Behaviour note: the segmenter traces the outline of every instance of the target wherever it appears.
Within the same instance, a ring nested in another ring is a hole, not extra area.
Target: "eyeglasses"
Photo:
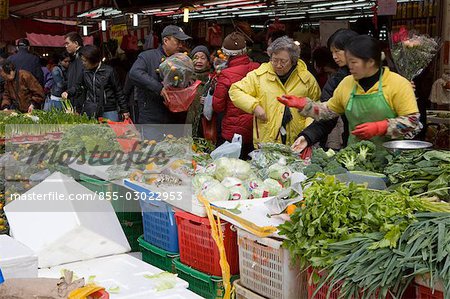
[[[290,60],[288,59],[280,59],[272,58],[269,60],[273,63],[271,64],[277,65],[279,64],[284,67],[285,66],[289,63]]]

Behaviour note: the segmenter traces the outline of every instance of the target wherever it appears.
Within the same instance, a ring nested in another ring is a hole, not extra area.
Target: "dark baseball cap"
[[[163,30],[162,35],[161,33],[162,38],[169,36],[172,36],[179,40],[184,41],[190,39],[191,39],[191,37],[184,33],[183,29],[180,27],[173,25],[167,25]]]
[[[30,41],[29,43],[28,39],[24,38],[22,38],[18,40],[17,45],[19,47],[26,47],[30,46]]]

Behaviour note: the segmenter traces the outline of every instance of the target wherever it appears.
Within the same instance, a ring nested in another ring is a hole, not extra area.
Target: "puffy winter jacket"
[[[83,108],[87,102],[96,103],[101,103],[102,111],[104,112],[115,111],[119,111],[119,113],[123,113],[128,112],[128,105],[123,92],[122,87],[115,72],[111,66],[101,63],[96,69],[86,70],[84,72],[82,83],[82,87],[85,91],[85,99],[83,103]]]
[[[234,105],[229,96],[228,92],[232,84],[239,81],[246,76],[246,74],[258,68],[259,64],[251,61],[247,55],[241,55],[231,59],[227,68],[223,70],[218,77],[217,83],[213,97],[213,110],[218,113],[224,112],[224,116],[222,122],[222,137],[225,139],[230,141],[235,133],[242,135],[243,143],[252,143],[252,131],[253,115],[245,112]]]
[[[1,109],[7,108],[10,109],[17,109],[24,113],[28,111],[30,104],[33,104],[35,107],[39,104],[44,102],[44,92],[42,87],[34,76],[29,72],[24,70],[20,70],[16,73],[16,77],[11,81],[6,81],[4,85],[4,91],[1,105]]]
[[[233,84],[230,89],[229,94],[231,99],[236,106],[249,113],[253,113],[254,109],[259,105],[263,108],[268,119],[267,123],[254,118],[253,135],[253,141],[255,145],[262,142],[273,142],[282,143],[280,129],[282,125],[283,114],[285,106],[276,100],[276,98],[285,94],[308,97],[317,101],[320,97],[320,89],[314,77],[307,69],[306,65],[302,60],[298,60],[297,66],[291,74],[284,86],[273,69],[271,63],[264,63],[257,69],[251,72],[242,80]],[[290,108],[292,119],[286,126],[286,144],[291,145],[303,129],[313,121],[311,119],[307,119],[300,115],[297,109]]]

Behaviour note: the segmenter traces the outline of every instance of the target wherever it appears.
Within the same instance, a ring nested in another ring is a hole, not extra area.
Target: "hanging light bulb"
[[[189,8],[187,7],[184,8],[183,22],[186,23],[189,21]]]
[[[102,12],[101,27],[101,31],[105,32],[107,29],[107,23],[106,21],[104,12]]]
[[[138,27],[139,23],[139,19],[138,14],[134,13],[132,17],[133,17],[133,25],[134,27]]]
[[[87,25],[83,25],[82,28],[84,37],[85,36],[89,35],[88,34],[88,26]]]

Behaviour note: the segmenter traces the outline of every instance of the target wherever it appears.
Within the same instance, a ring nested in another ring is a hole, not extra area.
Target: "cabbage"
[[[205,197],[208,201],[227,201],[229,198],[230,191],[224,186],[219,182],[216,180],[212,180],[214,181],[209,181],[204,184],[203,186],[203,190],[201,191],[201,195]]]
[[[238,186],[243,184],[243,182],[239,179],[232,177],[227,177],[221,182],[225,187],[230,188],[234,186]]]
[[[264,198],[269,196],[269,192],[262,186],[256,188],[251,191],[251,196],[249,196],[253,199],[258,198]]]
[[[266,179],[263,183],[264,188],[269,192],[269,196],[275,196],[277,195],[282,191],[283,187],[278,181],[268,178],[270,179]]]
[[[214,178],[208,175],[204,174],[198,174],[192,179],[192,183],[194,190],[195,193],[200,192],[203,187],[204,183],[209,181],[214,180]]]
[[[257,179],[252,179],[247,182],[247,186],[250,191],[252,191],[252,190],[257,188],[263,185],[263,181],[261,179],[255,178]]]
[[[243,200],[248,199],[249,195],[249,191],[247,189],[244,185],[236,185],[229,188],[230,195],[229,199],[232,200]]]
[[[217,160],[216,161],[215,178],[221,181],[225,179],[223,178],[229,177],[233,177],[237,178],[241,180],[247,180],[252,173],[251,169],[250,164],[242,160],[223,157]]]
[[[291,170],[287,166],[276,163],[276,164],[271,165],[268,170],[268,174],[269,178],[276,180],[279,182],[284,183],[289,181],[290,177],[292,174]]]

